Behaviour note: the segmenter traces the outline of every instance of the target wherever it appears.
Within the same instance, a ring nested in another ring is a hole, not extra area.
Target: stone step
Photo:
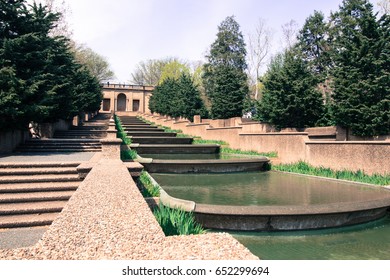
[[[16,215],[12,215],[0,216],[0,228],[26,227],[39,226],[50,225],[58,215],[58,213],[44,213],[42,214],[36,214]]]
[[[67,139],[71,140],[72,139],[78,140],[89,139],[100,139],[105,137],[106,136],[96,135],[84,135],[86,136],[78,135],[55,135],[52,137],[56,138]]]
[[[147,144],[190,144],[193,142],[193,138],[165,137],[148,137],[136,136],[132,136],[134,137],[130,137],[132,141],[132,143]]]
[[[42,202],[33,202],[11,203],[4,203],[0,204],[0,215],[14,215],[27,214],[42,213],[61,212],[67,201],[44,201]]]
[[[71,182],[45,182],[31,183],[9,184],[0,184],[0,193],[16,193],[37,192],[60,191],[74,191],[79,187],[80,181]]]
[[[74,182],[81,181],[78,174],[69,174],[65,175],[40,175],[18,176],[1,176],[0,179],[0,184],[15,184],[28,183],[49,182]]]
[[[136,150],[138,154],[214,154],[219,152],[221,146],[212,144],[208,145],[204,144],[199,145],[195,145],[189,144],[190,145],[170,144],[130,144],[131,149]]]
[[[166,132],[154,132],[136,131],[127,131],[127,135],[130,136],[142,136],[147,137],[152,136],[169,137],[175,137],[176,135],[176,133]]]
[[[122,125],[122,128],[126,129],[127,128],[158,128],[158,126],[154,126],[147,124],[143,124],[145,125]]]
[[[0,194],[0,205],[3,203],[12,203],[27,202],[50,201],[56,201],[69,200],[72,195],[73,195],[74,191],[56,191],[54,192],[41,192],[19,193],[6,193]]]
[[[87,139],[89,138],[81,139],[66,139],[56,138],[52,138],[50,139],[32,139],[27,141],[30,143],[52,143],[100,143],[100,140],[96,139]]]
[[[128,127],[124,128],[124,130],[128,132],[134,131],[138,131],[155,132],[164,132],[164,129],[158,128],[126,128]]]
[[[107,133],[106,131],[88,131],[80,130],[78,131],[71,131],[61,132],[57,132],[54,134],[58,136],[61,135],[103,135]]]
[[[97,147],[101,146],[101,143],[99,142],[55,142],[28,142],[30,141],[26,142],[21,146],[36,146],[55,147],[61,146],[82,147]]]
[[[101,148],[61,148],[53,149],[35,148],[31,149],[27,148],[18,148],[18,149],[14,151],[19,152],[48,152],[46,151],[55,152],[94,152],[101,151]]]
[[[60,168],[71,167],[75,167],[79,166],[82,162],[0,162],[0,168]]]
[[[40,168],[34,167],[26,168],[22,168],[18,167],[20,168],[10,168],[0,169],[0,176],[24,175],[34,175],[55,174],[78,174],[76,168],[68,167],[70,168]]]

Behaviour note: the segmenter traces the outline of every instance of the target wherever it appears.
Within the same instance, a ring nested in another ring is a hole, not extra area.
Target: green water
[[[374,200],[379,198],[390,197],[390,191],[381,188],[347,182],[323,179],[312,177],[276,172],[255,172],[224,174],[151,174],[152,176],[169,195],[179,198],[194,201],[201,204],[257,206],[272,205],[309,205]]]
[[[304,231],[280,232],[265,232],[259,233],[237,232],[232,232],[232,235],[250,250],[254,254],[262,259],[271,260],[372,260],[390,260],[390,213],[386,218],[373,222],[361,225],[332,229]]]
[[[225,154],[215,153],[213,154],[140,154],[141,157],[148,158],[158,159],[175,160],[193,160],[202,159],[206,160],[211,159],[233,159],[252,158],[260,157],[258,156],[242,155],[238,154]]]

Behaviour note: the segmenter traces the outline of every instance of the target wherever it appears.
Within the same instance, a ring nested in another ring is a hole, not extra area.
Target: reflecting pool
[[[334,180],[323,179],[316,177],[303,176],[292,174],[276,172],[256,172],[225,174],[169,174],[153,173],[152,176],[168,194],[174,197],[194,201],[201,204],[230,205],[252,206],[285,205],[307,205],[328,204],[344,202],[353,202],[375,200],[381,198],[390,197],[390,191],[383,188]]]

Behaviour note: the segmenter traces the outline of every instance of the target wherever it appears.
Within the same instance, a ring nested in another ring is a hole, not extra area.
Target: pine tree
[[[247,65],[245,60],[246,54],[244,39],[238,24],[232,16],[225,19],[218,28],[217,39],[211,46],[210,52],[207,58],[208,62],[204,66],[204,73],[203,78],[205,90],[207,95],[211,101],[211,113],[213,118],[227,118],[240,116],[242,115],[244,99],[248,94],[249,90],[247,84],[247,76],[245,72]]]
[[[201,98],[199,89],[195,86],[194,82],[190,75],[186,74],[182,74],[178,80],[178,88],[177,97],[180,103],[178,104],[180,109],[178,110],[180,111],[179,116],[189,119],[191,121],[193,121],[193,115],[200,115],[203,117],[207,117],[207,111]]]
[[[389,19],[386,15],[378,22],[374,14],[372,5],[367,0],[344,0],[338,11],[332,15],[333,33],[334,39],[332,57],[334,65],[332,73],[333,77],[334,100],[333,111],[337,124],[351,129],[353,134],[361,136],[370,136],[390,134],[390,94],[389,53],[390,49],[389,26]]]
[[[60,36],[56,37],[48,36],[60,15],[49,12],[47,7],[34,3],[28,10],[23,0],[0,1],[0,91],[0,106],[1,128],[24,128],[30,121],[41,122],[51,122],[60,119],[69,119],[80,112],[87,109],[98,109],[102,98],[101,89],[96,80],[93,80],[89,72],[85,72],[84,78],[80,80],[79,66],[76,62],[73,54],[70,50],[68,39]]]
[[[291,49],[282,54],[278,54],[271,62],[264,83],[264,93],[263,98],[259,104],[258,112],[260,120],[272,123],[278,128],[294,127],[301,128],[314,125],[321,117],[323,113],[323,102],[321,94],[316,88],[318,81],[315,77],[309,70],[307,65],[302,59],[296,49]]]
[[[298,39],[298,46],[302,53],[302,57],[308,65],[311,71],[315,74],[320,76],[320,80],[323,81],[328,77],[328,71],[330,67],[330,61],[329,54],[330,46],[329,33],[329,29],[327,24],[324,20],[324,16],[321,12],[315,11],[313,15],[312,15],[307,18],[303,27],[299,32]]]

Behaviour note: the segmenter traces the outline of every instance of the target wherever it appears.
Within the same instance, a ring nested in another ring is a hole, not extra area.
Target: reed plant
[[[143,197],[159,197],[160,195],[160,186],[153,183],[151,179],[149,174],[145,171],[142,171],[140,176],[137,181],[137,184],[142,193]]]
[[[196,221],[193,212],[187,212],[181,209],[167,207],[160,203],[158,207],[153,212],[156,218],[164,232],[165,236],[179,235],[202,234],[207,231]]]
[[[356,171],[340,170],[334,170],[330,168],[320,167],[314,167],[303,161],[298,161],[300,162],[289,164],[283,164],[273,165],[272,168],[274,170],[280,171],[297,173],[318,176],[332,178],[365,183],[379,185],[390,185],[390,175],[384,175],[376,174],[370,175],[366,174],[361,170]]]
[[[129,145],[133,142],[131,140],[127,135],[127,134],[124,130],[120,119],[118,116],[114,115],[115,125],[116,123],[117,134],[117,138],[120,138],[125,145]],[[128,150],[121,151],[120,155],[122,160],[134,160],[137,156],[137,154],[135,150],[128,149]]]

